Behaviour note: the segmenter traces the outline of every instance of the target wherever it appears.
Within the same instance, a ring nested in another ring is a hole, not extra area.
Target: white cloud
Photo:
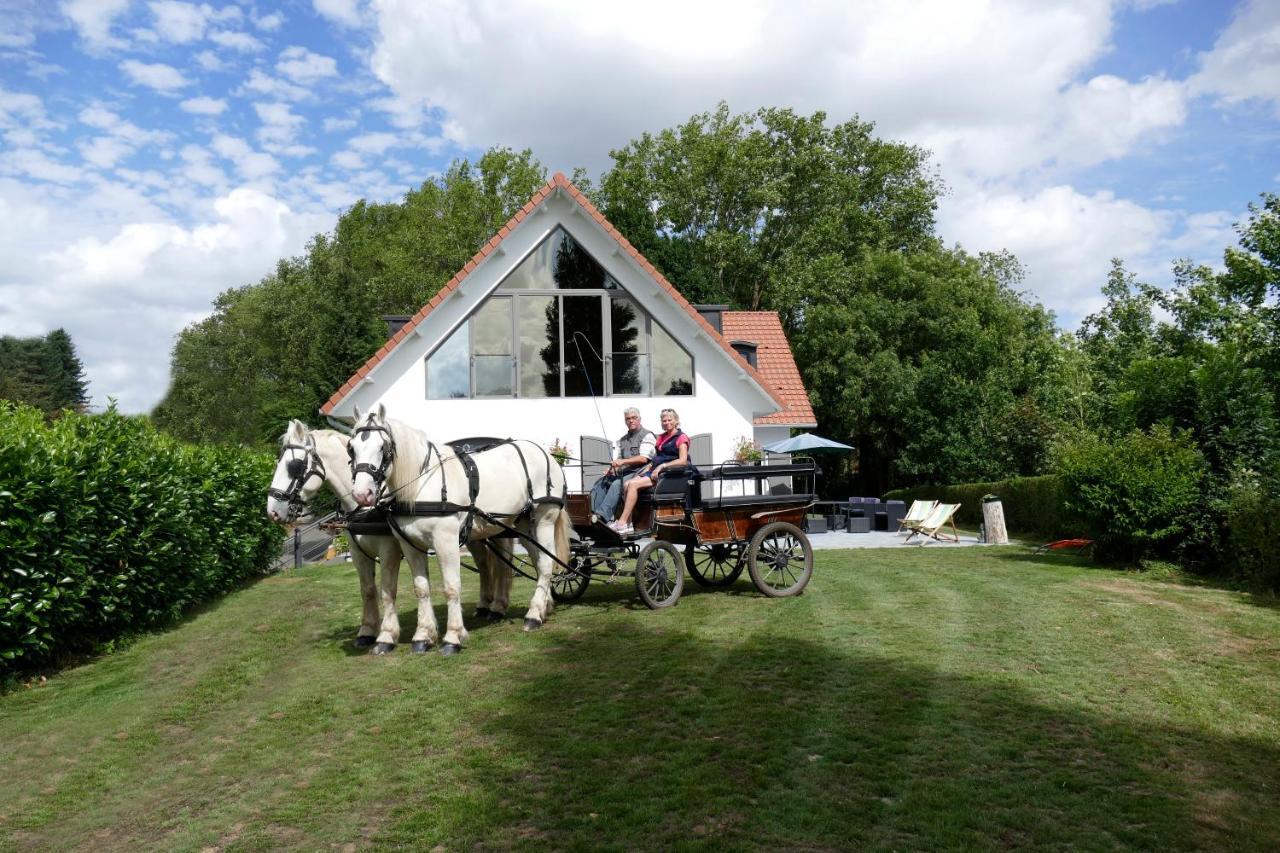
[[[1105,191],[1086,195],[1070,186],[1058,185],[1027,194],[1010,187],[963,190],[944,200],[939,209],[939,231],[944,240],[960,242],[970,252],[1009,249],[1019,258],[1027,272],[1026,286],[1069,327],[1101,305],[1099,293],[1113,257],[1123,257],[1134,271],[1149,278],[1162,277],[1172,256],[1164,253],[1166,242],[1178,219],[1170,212],[1149,209]]]
[[[279,162],[269,154],[255,151],[242,139],[219,133],[212,139],[211,148],[222,157],[233,162],[241,176],[250,181],[259,181],[278,173],[281,169]]]
[[[256,68],[251,71],[249,76],[241,88],[243,92],[260,94],[284,100],[303,100],[312,97],[311,92],[306,89],[271,76]]]
[[[306,122],[303,117],[293,114],[289,104],[281,102],[272,103],[255,103],[254,108],[263,125],[257,133],[260,142],[281,145],[287,145],[293,141],[297,133]]]
[[[354,119],[343,119],[332,117],[326,117],[323,121],[323,128],[326,133],[329,133],[354,129],[358,122]]]
[[[0,128],[44,129],[53,126],[47,119],[43,102],[40,97],[28,93],[10,92],[0,85]]]
[[[197,5],[177,0],[157,0],[148,4],[155,20],[155,30],[162,39],[173,43],[184,44],[199,40],[203,37],[212,9],[207,5]]]
[[[104,136],[106,137],[96,137],[79,145],[82,156],[86,162],[99,168],[106,169],[112,168],[120,161],[133,153],[135,147],[124,140],[117,137]]]
[[[214,99],[205,95],[181,101],[180,107],[183,111],[197,115],[214,116],[222,114],[227,109],[227,103],[225,99]]]
[[[68,0],[61,5],[62,13],[71,20],[81,39],[86,42],[91,50],[115,49],[125,47],[127,43],[113,35],[111,31],[115,19],[125,12],[130,4],[130,0]]]
[[[84,173],[79,169],[51,159],[42,150],[31,148],[20,148],[8,150],[0,154],[0,174],[27,176],[35,179],[63,184],[76,183],[83,179]]]
[[[155,404],[166,388],[172,339],[182,326],[207,315],[214,295],[227,288],[252,283],[271,271],[278,258],[299,253],[313,234],[332,227],[333,215],[300,213],[272,195],[250,188],[236,188],[197,204],[195,224],[183,227],[144,207],[130,208],[127,195],[116,196],[115,221],[100,223],[82,217],[68,223],[64,201],[30,186],[0,180],[0,254],[13,259],[0,273],[0,326],[19,334],[40,334],[60,325],[68,329],[85,364],[95,406],[115,396],[125,412],[145,411]]]
[[[1252,0],[1241,5],[1231,23],[1219,36],[1211,50],[1200,55],[1201,70],[1188,81],[1196,93],[1216,95],[1224,102],[1230,104],[1252,99],[1268,101],[1280,112],[1280,5],[1268,0]]]
[[[382,154],[392,147],[396,147],[401,144],[399,138],[394,134],[382,132],[378,133],[371,133],[351,138],[348,142],[350,148],[361,153]]]
[[[266,15],[258,16],[255,14],[252,19],[254,24],[257,28],[266,32],[274,32],[284,23],[286,19],[283,13],[277,11]]]
[[[207,50],[197,54],[195,58],[197,65],[203,70],[211,72],[221,72],[229,69],[231,66],[215,53]]]
[[[355,28],[361,26],[361,18],[358,7],[358,0],[313,0],[313,7],[318,14],[333,22],[349,27]]]
[[[373,70],[395,95],[373,106],[388,112],[395,127],[419,127],[432,107],[448,116],[448,138],[468,144],[530,146],[552,167],[607,167],[605,152],[645,132],[671,126],[725,99],[736,112],[767,105],[826,112],[834,122],[857,115],[877,122],[877,135],[935,146],[944,170],[1003,175],[1010,157],[1024,169],[1091,163],[1122,155],[1185,117],[1184,95],[1176,82],[1156,77],[1132,83],[1108,76],[1081,83],[1078,77],[1110,49],[1113,6],[1108,0],[1053,4],[934,0],[905,4],[834,0],[806,4],[803,16],[781,0],[731,0],[693,4],[678,0],[654,0],[641,9],[577,0],[526,3],[377,1]],[[573,116],[573,133],[564,133],[565,116]]]
[[[161,63],[150,64],[131,59],[120,62],[120,69],[136,84],[150,88],[163,94],[170,94],[191,84],[182,73],[172,66]]]
[[[335,153],[330,159],[330,162],[339,167],[348,170],[354,170],[363,168],[364,161],[361,155],[352,151],[343,151]]]
[[[312,84],[324,78],[337,75],[336,61],[330,57],[314,53],[302,47],[290,46],[282,52],[276,66],[278,71],[295,82],[303,85]]]
[[[262,42],[250,34],[240,31],[231,31],[224,30],[213,32],[208,35],[209,40],[223,47],[242,52],[249,53],[263,50],[265,46]]]

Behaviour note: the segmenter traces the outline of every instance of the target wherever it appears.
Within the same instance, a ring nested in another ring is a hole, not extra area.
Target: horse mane
[[[420,476],[428,447],[428,439],[425,433],[403,422],[389,418],[384,422],[390,431],[396,447],[396,456],[387,480],[388,490],[395,494],[397,500],[411,502],[416,501],[423,485],[430,476]]]

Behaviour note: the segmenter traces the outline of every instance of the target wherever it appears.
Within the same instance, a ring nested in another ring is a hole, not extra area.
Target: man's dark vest
[[[628,433],[619,440],[619,458],[629,458],[640,455],[640,449],[646,438],[652,442],[656,442],[656,438],[652,432],[642,427],[634,431]],[[627,470],[634,470],[647,463],[640,463],[635,465],[629,466]]]

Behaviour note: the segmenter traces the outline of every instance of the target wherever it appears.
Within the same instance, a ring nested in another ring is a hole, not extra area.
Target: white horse
[[[322,486],[327,486],[348,513],[359,509],[353,497],[347,435],[331,430],[311,430],[299,420],[292,420],[281,439],[282,450],[268,492],[267,515],[281,525],[305,520],[310,516],[309,503]],[[348,534],[352,545],[351,557],[359,578],[363,608],[362,621],[353,645],[359,648],[372,647],[372,654],[387,654],[395,648],[401,631],[395,604],[401,555],[407,557],[416,577],[427,575],[427,555],[414,551],[403,554],[399,540],[389,532],[385,534]],[[510,541],[504,540],[473,549],[473,556],[481,575],[481,598],[475,614],[497,620],[504,619],[509,600],[512,573],[499,556],[491,553],[491,547],[510,560]],[[413,651],[424,652],[439,640],[433,612],[423,638],[414,640]],[[375,583],[375,562],[382,564],[381,583]]]
[[[362,416],[356,411],[356,425],[350,446],[353,475],[353,496],[359,505],[369,507],[386,498],[405,504],[435,504],[426,515],[393,514],[393,528],[410,550],[433,547],[439,558],[447,606],[447,623],[441,653],[456,654],[466,638],[460,602],[460,535],[470,523],[470,540],[483,540],[508,532],[491,518],[518,528],[538,546],[526,545],[537,568],[537,582],[524,623],[526,632],[540,627],[552,611],[550,584],[554,558],[568,563],[571,520],[563,505],[566,489],[564,473],[541,446],[529,441],[511,441],[472,455],[479,485],[473,501],[469,479],[462,460],[447,446],[435,445],[422,431],[387,417],[384,405]]]

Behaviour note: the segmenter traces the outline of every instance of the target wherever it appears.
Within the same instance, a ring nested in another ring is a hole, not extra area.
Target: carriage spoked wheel
[[[686,545],[684,555],[686,569],[696,582],[704,587],[717,588],[729,586],[740,577],[745,567],[743,547],[738,543],[721,543],[709,545]]]
[[[591,562],[581,557],[571,557],[568,568],[555,564],[551,582],[551,594],[554,600],[559,603],[574,601],[580,598],[584,593],[591,580],[590,574]]]
[[[684,579],[684,562],[677,547],[670,542],[655,540],[646,544],[640,552],[636,563],[635,580],[638,594],[647,606],[652,609],[666,608],[676,604],[682,592]]]
[[[755,587],[766,597],[783,597],[795,595],[801,592],[810,580],[813,568],[813,555],[811,545],[806,535],[795,525],[780,521],[771,523],[760,529],[751,540],[747,560],[748,571]]]

